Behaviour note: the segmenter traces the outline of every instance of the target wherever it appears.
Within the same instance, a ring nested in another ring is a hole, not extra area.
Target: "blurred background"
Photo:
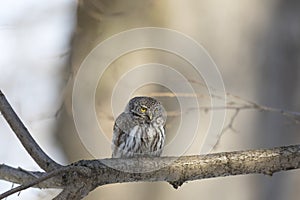
[[[72,114],[72,92],[74,80],[82,62],[94,47],[113,35],[129,29],[149,26],[173,29],[189,36],[202,45],[208,52],[220,70],[227,92],[262,105],[287,110],[300,111],[300,2],[295,0],[246,0],[238,2],[231,0],[222,1],[212,0],[182,0],[178,1],[162,0],[142,0],[138,1],[120,0],[82,0],[77,2],[69,0],[41,1],[29,1],[19,2],[13,0],[4,4],[0,9],[0,87],[42,148],[54,159],[62,163],[68,163],[83,159],[94,159],[93,155],[84,146],[76,130]],[[85,199],[199,199],[237,199],[241,200],[260,199],[288,199],[295,200],[299,198],[300,170],[276,173],[271,177],[260,175],[251,175],[209,179],[190,182],[175,190],[167,183],[133,183],[106,185],[95,190]],[[233,122],[234,130],[228,129],[223,134],[212,152],[217,152],[263,148],[300,143],[299,125],[282,115],[272,112],[260,112],[256,110],[241,110]],[[107,138],[105,141],[94,141],[100,152],[107,152],[106,157],[110,157],[110,149],[101,149],[103,143],[107,143],[112,137],[113,116],[111,106],[111,98],[112,90],[122,75],[137,65],[153,62],[162,63],[175,68],[189,76],[190,65],[178,57],[169,53],[147,49],[126,54],[113,62],[99,81],[95,97],[95,106],[99,122]],[[32,161],[9,128],[4,119],[0,117],[0,162],[16,167],[32,170],[39,170],[38,166]],[[167,133],[168,143],[175,137],[174,133],[178,128],[180,121],[178,99],[170,95],[160,95],[164,93],[173,94],[168,89],[154,85],[147,85],[140,88],[131,95],[152,95],[162,101],[168,112]],[[52,199],[59,190],[45,190],[29,189],[7,199]],[[192,84],[200,93],[197,97],[200,106],[210,106],[209,93],[201,76]],[[201,111],[201,126],[196,135],[202,135],[209,126],[210,112]],[[196,154],[203,141],[203,138],[197,136],[185,154]],[[0,192],[10,189],[13,185],[0,180]],[[156,81],[164,79],[165,74],[144,74]],[[236,111],[228,109],[225,126],[230,122]],[[120,108],[126,103],[125,99],[119,99]],[[132,79],[143,79],[143,77],[135,77]]]

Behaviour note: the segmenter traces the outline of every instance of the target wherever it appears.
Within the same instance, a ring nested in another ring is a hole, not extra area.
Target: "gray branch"
[[[156,181],[166,181],[170,183],[176,188],[186,181],[198,180],[207,178],[218,177],[247,174],[260,174],[271,175],[276,172],[300,168],[300,145],[295,145],[293,146],[279,147],[270,149],[229,152],[219,153],[214,154],[176,157],[145,158],[123,159],[111,159],[97,160],[79,161],[76,165],[84,166],[89,168],[92,170],[93,178],[93,186],[96,187],[107,184],[127,182]],[[163,166],[165,167],[155,171],[142,173],[133,173],[125,172],[129,169],[136,169],[139,167],[147,171],[154,166]],[[107,167],[108,164],[120,170],[117,170]]]
[[[23,146],[30,155],[41,168],[46,171],[51,171],[60,167],[62,166],[60,165],[50,158],[41,148],[35,141],[25,126],[12,108],[7,100],[1,90],[0,91],[0,110],[2,114],[22,144]]]
[[[55,199],[62,199],[66,196],[76,199],[81,199],[91,191],[97,187],[108,184],[131,182],[145,182],[166,181],[173,185],[174,188],[181,186],[184,182],[209,178],[248,174],[260,174],[271,175],[276,172],[296,169],[300,168],[300,145],[294,145],[290,146],[280,147],[270,149],[227,152],[213,154],[176,157],[167,157],[119,159],[85,160],[79,161],[66,167],[71,169],[62,171],[64,173],[57,173],[57,177],[52,177],[39,184],[39,187],[50,188],[60,188],[64,189],[60,195]],[[21,184],[24,184],[24,179],[30,177],[26,181],[27,184],[33,184],[27,181],[32,180],[37,184],[36,178],[29,175],[32,173],[41,176],[41,172],[24,172],[24,170],[16,169],[1,165],[0,170],[0,179],[2,179]],[[146,172],[127,172],[133,169],[138,170],[142,169]],[[153,166],[157,167],[161,166],[162,168],[152,171]],[[74,170],[77,166],[79,170]],[[113,168],[107,166],[115,166]]]
[[[14,183],[21,184],[26,184],[27,182],[31,182],[45,174],[45,172],[41,172],[33,171],[32,172],[24,170],[20,168],[15,168],[2,164],[0,164],[0,179],[3,180]],[[54,180],[48,180],[35,185],[35,187],[42,188],[60,188],[61,186],[61,184]]]

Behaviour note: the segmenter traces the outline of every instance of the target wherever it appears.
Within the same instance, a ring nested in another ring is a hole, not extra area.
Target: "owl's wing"
[[[113,129],[113,145],[118,146],[122,143],[121,138],[122,138],[124,134],[127,134],[116,124],[118,123],[115,123]]]
[[[112,149],[113,153],[112,157],[120,157],[119,153],[119,148],[122,143],[124,144],[126,139],[126,135],[128,135],[130,130],[131,130],[134,125],[133,120],[132,122],[131,116],[127,113],[122,113],[116,120],[113,129],[113,134]]]

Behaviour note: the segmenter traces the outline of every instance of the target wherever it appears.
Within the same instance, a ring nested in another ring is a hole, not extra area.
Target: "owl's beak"
[[[148,116],[150,120],[151,122],[153,117],[151,111],[150,113],[149,111]]]

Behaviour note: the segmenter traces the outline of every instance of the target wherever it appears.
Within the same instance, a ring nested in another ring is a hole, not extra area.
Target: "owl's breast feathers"
[[[130,157],[147,155],[150,156],[159,156],[161,155],[164,144],[165,137],[165,133],[163,125],[155,123],[151,123],[149,124],[139,120],[135,119],[133,115],[129,113],[123,112],[116,120],[114,127],[113,143],[112,145],[113,153],[112,157]]]

